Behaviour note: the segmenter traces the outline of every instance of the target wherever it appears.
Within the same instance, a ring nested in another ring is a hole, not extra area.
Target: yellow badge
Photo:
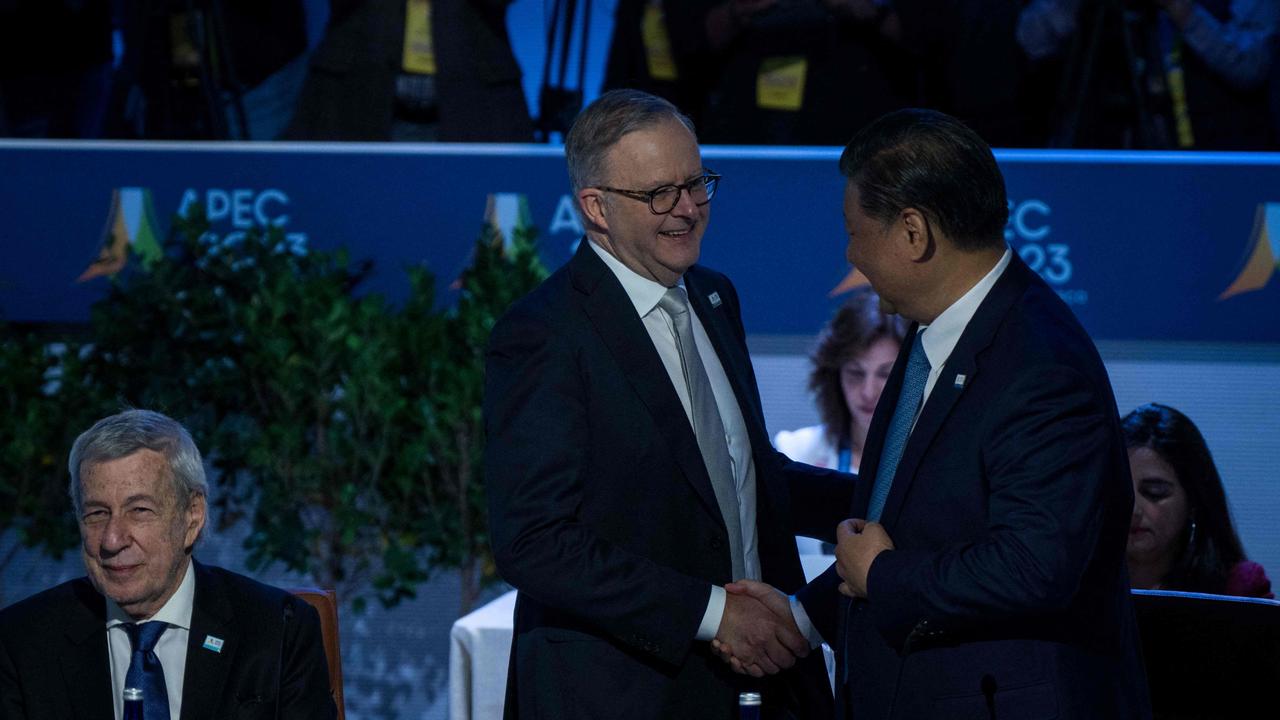
[[[757,81],[757,106],[762,109],[796,111],[802,108],[807,67],[807,60],[800,56],[765,58],[761,63]]]
[[[647,66],[650,77],[656,80],[675,81],[678,76],[664,14],[660,0],[652,0],[646,5],[642,22],[642,33],[646,54]]]
[[[437,71],[431,28],[430,0],[407,0],[402,65],[404,71],[410,73],[434,75]]]
[[[1166,80],[1173,111],[1178,147],[1183,148],[1192,148],[1195,143],[1194,133],[1188,107],[1184,72],[1180,62],[1181,54],[1181,44],[1179,40],[1166,56]]]

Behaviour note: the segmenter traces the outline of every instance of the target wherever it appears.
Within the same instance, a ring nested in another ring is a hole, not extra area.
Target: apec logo
[[[1070,246],[1065,243],[1051,241],[1052,231],[1050,220],[1052,210],[1049,204],[1039,199],[1029,199],[1016,202],[1011,198],[1008,202],[1009,218],[1004,231],[1005,238],[1026,264],[1052,286],[1062,299],[1070,305],[1085,305],[1089,299],[1086,289],[1064,287],[1073,279],[1074,269],[1070,255]]]
[[[96,277],[113,276],[124,268],[130,255],[140,258],[145,268],[164,256],[161,247],[166,231],[158,220],[152,190],[146,187],[121,187],[114,190],[99,244],[97,256],[77,278],[77,282],[84,282]],[[215,244],[233,244],[242,240],[246,232],[255,227],[286,227],[292,219],[287,212],[289,198],[282,190],[271,188],[260,191],[249,189],[208,189],[202,193],[190,188],[183,192],[177,213],[184,217],[195,203],[203,203],[211,228],[229,224],[231,231],[220,233],[211,229],[200,240]],[[306,253],[307,234],[299,232],[285,232],[283,244],[289,252]]]
[[[1232,283],[1219,295],[1218,300],[1222,301],[1237,295],[1261,290],[1268,284],[1275,273],[1280,270],[1280,203],[1261,203],[1256,208],[1253,228],[1245,251],[1241,269]]]
[[[548,232],[552,235],[563,232],[571,232],[575,240],[584,233],[584,229],[577,214],[572,195],[565,194],[560,197],[550,223]]]
[[[185,216],[192,206],[198,203],[203,205],[212,229],[201,239],[211,242],[233,244],[242,240],[246,232],[254,228],[274,227],[283,229],[289,226],[292,217],[288,212],[290,200],[284,191],[274,188],[259,190],[244,188],[225,189],[221,188],[212,188],[202,191],[192,188],[184,190],[177,212],[181,216]],[[295,251],[304,251],[307,243],[307,234],[303,232],[285,232],[284,237],[285,244]]]

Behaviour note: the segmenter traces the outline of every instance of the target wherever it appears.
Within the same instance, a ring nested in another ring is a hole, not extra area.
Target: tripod
[[[1152,36],[1156,18],[1154,6],[1137,9],[1126,6],[1125,0],[1089,0],[1082,6],[1077,19],[1079,23],[1065,64],[1055,115],[1060,118],[1050,138],[1050,147],[1066,148],[1079,147],[1082,139],[1091,146],[1135,148],[1164,148],[1170,146],[1169,124],[1166,115],[1158,109],[1167,105],[1167,91],[1162,73],[1163,63]]]
[[[558,132],[563,136],[568,130],[582,106],[585,69],[590,26],[591,0],[582,0],[582,27],[577,64],[577,77],[576,88],[570,88],[565,85],[578,5],[578,0],[555,0],[547,28],[547,37],[539,99],[539,114],[535,127],[542,142],[550,142],[551,133]],[[557,56],[559,61],[555,81],[552,83],[552,64]],[[557,53],[557,38],[559,45]]]
[[[227,32],[221,0],[185,0],[192,39],[198,46],[200,60],[198,69],[208,122],[215,138],[230,138],[226,121],[225,108],[230,105],[241,139],[248,139],[249,131],[243,100],[244,89],[237,80],[232,56],[227,41]]]

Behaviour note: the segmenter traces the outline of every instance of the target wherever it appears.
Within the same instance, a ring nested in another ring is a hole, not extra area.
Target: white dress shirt
[[[756,521],[756,495],[755,472],[752,450],[740,407],[720,360],[697,314],[690,305],[691,324],[696,346],[708,377],[724,428],[737,491],[745,570],[749,579],[761,578]],[[668,288],[634,272],[606,250],[589,241],[590,245],[619,280],[641,319],[662,361],[692,427],[693,423],[691,403],[684,375],[672,320],[658,305]],[[712,593],[695,639],[709,641],[715,637],[723,615],[727,593],[721,586],[712,586]]]
[[[924,407],[961,335],[994,285],[1011,261],[1011,250],[1007,249],[999,261],[978,283],[940,314],[930,325],[921,325],[918,332],[924,333],[921,342],[931,367],[919,408]]]
[[[189,559],[187,569],[179,587],[166,603],[148,622],[163,622],[170,625],[160,637],[154,650],[163,669],[171,720],[181,718],[181,704],[190,626],[193,609],[195,585],[193,565]],[[123,713],[123,692],[132,654],[132,644],[123,625],[135,621],[113,601],[106,597],[107,637],[113,696],[114,718],[121,720]]]

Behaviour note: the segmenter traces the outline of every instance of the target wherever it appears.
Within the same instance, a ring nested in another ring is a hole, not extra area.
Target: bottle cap
[[[123,692],[123,698],[125,702],[140,701],[143,699],[143,693],[142,689],[136,688],[125,688]]]
[[[761,705],[761,697],[760,693],[754,692],[744,692],[739,694],[739,706],[757,706]]]

